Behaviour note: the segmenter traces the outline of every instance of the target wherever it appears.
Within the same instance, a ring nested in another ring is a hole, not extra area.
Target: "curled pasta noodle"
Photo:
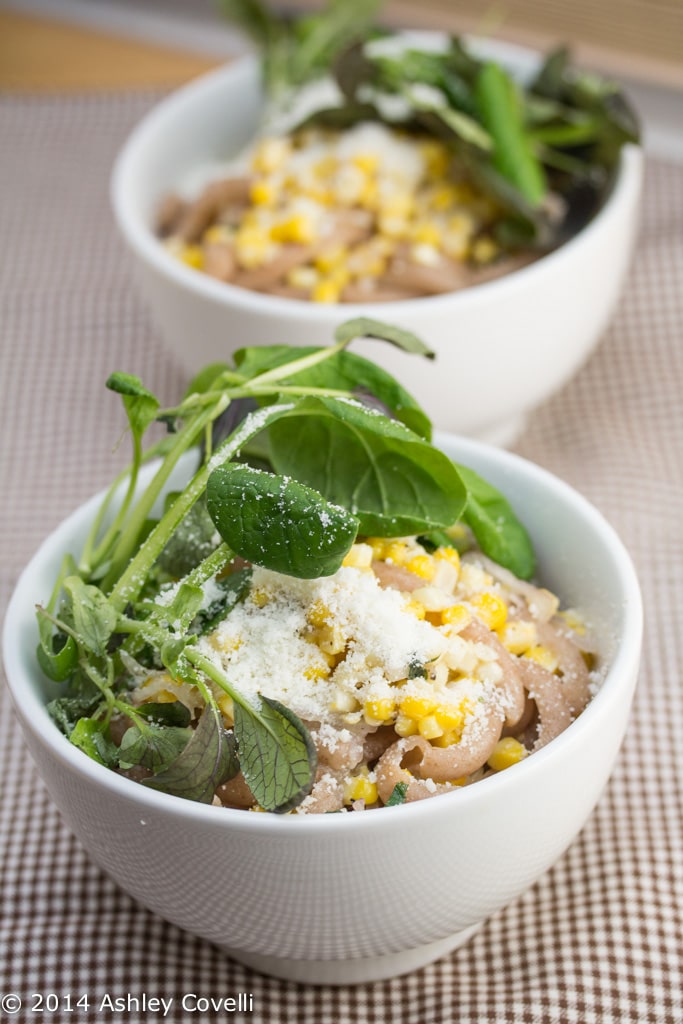
[[[350,770],[356,767],[363,760],[364,746],[363,737],[355,734],[350,734],[349,739],[344,739],[318,731],[312,734],[318,753],[319,764],[335,770]]]
[[[523,659],[520,663],[524,684],[537,706],[539,717],[538,735],[533,747],[534,752],[544,746],[567,728],[572,720],[572,715],[562,688],[561,680],[538,663],[530,659]]]
[[[396,740],[397,735],[392,725],[378,728],[375,732],[371,732],[366,735],[363,748],[363,759],[366,763],[370,764],[377,760]]]
[[[573,640],[563,633],[559,624],[552,621],[536,625],[540,642],[549,648],[557,657],[561,674],[561,689],[568,705],[574,716],[580,713],[589,701],[590,695],[589,685],[590,681],[588,669],[585,660]]]
[[[216,793],[222,804],[227,807],[240,808],[249,808],[255,804],[255,799],[241,771],[237,775],[217,788]]]
[[[506,708],[505,725],[509,727],[515,726],[523,716],[526,704],[526,696],[521,676],[516,661],[505,648],[496,635],[477,618],[473,618],[471,622],[460,632],[460,636],[469,641],[483,643],[495,651],[497,660],[503,672],[503,678],[497,685],[504,690],[506,697]]]
[[[402,764],[403,759],[413,749],[421,744],[430,745],[420,737],[414,736],[402,739],[391,745],[379,759],[375,771],[377,782],[378,795],[384,804],[389,800],[397,784],[401,783],[406,786],[405,802],[411,802],[432,797],[437,794],[449,791],[452,787],[447,784],[428,783],[425,779],[417,777]]]
[[[300,809],[305,813],[327,813],[341,809],[344,804],[344,788],[342,782],[327,767],[320,765],[317,770],[315,780],[311,793],[307,796]]]

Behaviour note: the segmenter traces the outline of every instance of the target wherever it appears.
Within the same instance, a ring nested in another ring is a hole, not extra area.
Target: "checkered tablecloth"
[[[238,1020],[284,1024],[447,1024],[533,1024],[681,1024],[683,1020],[683,830],[681,814],[683,706],[683,167],[652,162],[648,170],[643,221],[636,259],[614,323],[596,354],[565,390],[533,415],[517,449],[575,485],[615,524],[636,560],[644,590],[647,620],[643,668],[629,731],[612,781],[583,832],[558,864],[530,891],[494,917],[464,948],[426,969],[395,980],[356,988],[310,988],[258,976],[137,905],[89,861],[52,806],[25,751],[5,694],[0,717],[0,994],[18,994],[25,1002],[20,1014],[0,1019],[55,1022],[117,1021],[135,1024],[163,1018],[141,998],[174,1000],[165,1021]],[[122,429],[118,403],[106,400],[102,382],[114,368],[135,372],[169,403],[184,385],[183,373],[163,349],[131,284],[128,260],[116,235],[106,196],[111,162],[128,130],[157,97],[132,93],[114,96],[3,100],[0,112],[0,380],[0,498],[2,509],[0,600],[5,603],[18,573],[41,539],[72,509],[107,482],[126,456],[123,450],[110,453]],[[199,1013],[181,1009],[183,994],[224,997],[250,993],[253,1013]],[[62,1009],[32,1013],[33,993],[58,996]],[[110,1010],[108,1001],[131,996],[130,1010]]]

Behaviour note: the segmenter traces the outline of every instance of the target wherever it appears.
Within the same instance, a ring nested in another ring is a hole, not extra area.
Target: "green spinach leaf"
[[[294,476],[323,495],[330,501],[352,511],[360,520],[360,532],[370,536],[400,536],[452,525],[459,517],[465,504],[466,492],[455,467],[445,455],[401,424],[365,408],[357,402],[327,398],[309,398],[299,402],[295,410],[271,426],[270,436],[272,460],[277,472]]]
[[[292,576],[308,578],[330,575],[338,569],[358,532],[358,519],[345,509],[329,503],[316,491],[293,480],[244,466],[227,466],[219,467],[210,475],[207,488],[208,508],[218,530],[231,549],[252,563]]]
[[[505,567],[522,579],[529,579],[533,574],[535,567],[535,556],[528,533],[515,514],[509,502],[497,489],[468,467],[457,465],[458,470],[467,488],[468,495],[463,517],[471,529],[482,551],[499,564]]]
[[[78,719],[69,735],[69,739],[72,744],[82,750],[95,761],[109,768],[115,767],[118,759],[118,749],[108,736],[108,726],[106,722],[87,717],[83,717]]]

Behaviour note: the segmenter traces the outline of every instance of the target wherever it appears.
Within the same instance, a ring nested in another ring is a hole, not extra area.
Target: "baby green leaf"
[[[190,509],[171,535],[158,560],[158,565],[170,578],[179,579],[187,574],[215,548],[215,527],[207,511],[205,502],[200,499]]]
[[[159,402],[155,396],[143,386],[139,378],[130,374],[117,372],[110,375],[106,383],[106,387],[122,396],[123,401],[133,434],[139,438],[156,417],[159,406]]]
[[[186,746],[173,762],[153,777],[143,780],[143,785],[184,798],[204,803],[211,803],[216,788],[234,776],[240,770],[235,751],[234,734],[226,732],[219,712],[209,704],[204,710],[198,724]]]
[[[467,488],[468,494],[463,519],[470,527],[482,551],[496,562],[505,567],[522,579],[529,579],[533,574],[535,567],[534,551],[527,531],[518,519],[506,498],[493,486],[468,467],[457,465],[458,471]]]
[[[282,379],[281,383],[294,383],[301,386],[351,391],[365,391],[373,396],[388,409],[390,413],[416,433],[428,440],[431,438],[431,424],[426,414],[409,392],[405,390],[393,376],[369,360],[352,352],[340,351],[302,371]],[[282,345],[242,349],[236,353],[235,360],[241,372],[258,384],[258,374],[320,351],[322,349],[310,347],[295,348]]]
[[[90,756],[95,761],[110,768],[116,765],[118,754],[118,749],[108,736],[108,728],[107,723],[90,718],[84,717],[78,720],[69,736],[70,742]]]
[[[360,532],[374,536],[401,536],[451,526],[459,517],[466,501],[466,491],[452,463],[445,455],[401,424],[365,408],[355,401],[326,398],[309,398],[299,402],[295,410],[272,426],[270,432],[272,462],[278,472],[295,476],[336,504],[351,510],[360,520]]]
[[[333,574],[340,566],[358,531],[358,520],[345,509],[329,503],[320,494],[298,482],[245,466],[224,465],[215,470],[209,478],[207,489],[208,509],[220,534],[233,550],[249,561],[284,574],[301,578],[314,578]]]
[[[427,347],[423,341],[410,331],[366,317],[360,317],[345,322],[337,327],[334,333],[335,341],[348,344],[354,339],[367,337],[387,341],[406,352],[425,356],[430,359],[435,359],[435,353]]]
[[[59,632],[53,635],[49,633],[44,640],[41,632],[41,642],[37,647],[37,658],[43,672],[53,681],[62,682],[70,678],[78,664],[78,646],[72,637]]]
[[[87,719],[94,714],[97,708],[103,702],[99,691],[96,697],[63,697],[52,700],[46,706],[48,713],[63,734],[69,737],[80,719]]]
[[[156,725],[171,726],[183,728],[189,725],[191,717],[190,710],[181,702],[177,700],[164,703],[149,702],[139,706],[136,710],[138,714]]]
[[[228,576],[215,580],[215,586],[218,593],[215,599],[205,608],[200,610],[192,624],[192,631],[200,635],[210,632],[238,603],[244,599],[249,591],[253,569],[245,568],[232,573]]]
[[[93,585],[87,584],[78,576],[70,576],[64,582],[64,589],[71,599],[73,619],[75,630],[85,647],[94,653],[100,655],[106,654],[106,645],[115,629],[117,621],[117,614],[99,588]]]
[[[123,736],[119,750],[119,763],[121,767],[128,768],[134,765],[142,765],[156,774],[163,771],[176,759],[186,746],[193,733],[187,728],[158,725],[153,722],[145,723],[140,722],[127,729]]]
[[[262,696],[256,698],[253,706],[248,709],[235,702],[235,729],[242,772],[258,804],[266,810],[283,813],[297,806],[311,790],[315,776],[317,760],[316,749],[308,732],[296,715],[277,701]]]
[[[394,787],[390,796],[385,805],[386,806],[394,806],[405,803],[408,787],[406,783],[402,782],[398,782]]]

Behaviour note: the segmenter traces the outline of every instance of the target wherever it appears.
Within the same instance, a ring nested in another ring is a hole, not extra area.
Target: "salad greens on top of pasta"
[[[523,580],[533,575],[534,557],[529,538],[502,495],[468,468],[456,466],[430,443],[430,420],[409,393],[383,369],[347,349],[356,337],[374,337],[426,358],[431,354],[413,334],[364,318],[341,325],[330,347],[307,348],[285,345],[241,349],[231,365],[216,364],[201,370],[177,405],[166,409],[136,376],[114,372],[106,384],[124,403],[133,450],[131,465],[110,485],[80,553],[67,553],[49,601],[38,609],[38,660],[44,672],[63,688],[49,705],[52,716],[71,742],[97,761],[116,770],[142,769],[142,784],[196,801],[211,802],[216,788],[241,771],[260,808],[282,812],[297,806],[311,790],[316,770],[316,749],[302,720],[279,701],[257,694],[245,695],[203,650],[200,641],[243,599],[252,566],[302,581],[334,575],[358,539],[417,535],[426,552],[448,542],[454,523],[466,523],[482,552]],[[202,701],[201,716],[192,724],[184,703],[171,699],[134,704],[129,695],[135,681],[161,669],[170,681],[194,686]],[[168,492],[169,479],[182,457],[192,461],[192,472],[182,490]],[[166,425],[164,438],[147,444],[147,431],[154,423]],[[234,726],[227,730],[218,704],[229,698]],[[123,735],[115,736],[116,721],[127,723]],[[149,462],[142,485],[139,472]]]
[[[492,197],[505,213],[497,228],[497,241],[504,247],[550,249],[572,235],[591,217],[607,193],[624,143],[639,141],[640,129],[634,110],[617,83],[574,66],[564,46],[549,53],[530,80],[522,83],[500,63],[480,56],[464,37],[444,37],[442,46],[410,41],[375,24],[382,5],[378,0],[330,0],[323,9],[301,17],[274,12],[264,0],[220,0],[223,12],[253,38],[262,55],[263,78],[268,98],[264,131],[274,132],[274,125],[288,124],[287,130],[316,126],[342,130],[363,121],[380,121],[392,128],[434,137],[445,143],[475,186]],[[328,87],[317,89],[324,79]]]

